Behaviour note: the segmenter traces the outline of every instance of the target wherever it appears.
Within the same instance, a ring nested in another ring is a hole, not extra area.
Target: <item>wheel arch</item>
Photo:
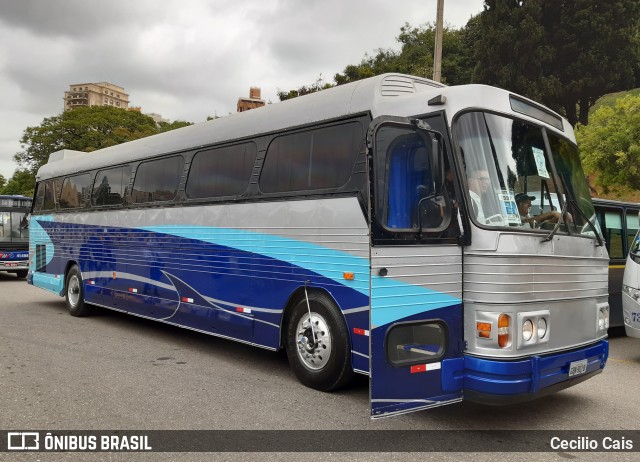
[[[281,318],[280,327],[279,349],[283,349],[286,345],[287,325],[288,327],[289,318],[294,306],[301,300],[305,300],[305,286],[301,286],[292,292],[287,301]],[[317,293],[321,293],[327,296],[335,305],[338,309],[348,333],[347,338],[350,346],[352,342],[349,333],[349,327],[343,311],[340,305],[330,291],[322,287],[312,286],[307,286],[307,294]]]

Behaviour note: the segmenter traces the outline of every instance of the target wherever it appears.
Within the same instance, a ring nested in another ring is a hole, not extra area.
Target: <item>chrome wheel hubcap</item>
[[[320,370],[326,365],[330,357],[332,348],[331,335],[328,325],[325,319],[317,313],[312,312],[310,316],[306,314],[301,318],[296,328],[297,340],[297,354],[302,363],[308,368],[312,370]]]
[[[69,302],[72,307],[74,307],[78,304],[80,295],[80,283],[78,277],[75,275],[73,275],[69,278],[67,292]]]

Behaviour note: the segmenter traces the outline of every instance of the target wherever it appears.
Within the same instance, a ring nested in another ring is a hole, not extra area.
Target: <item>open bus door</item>
[[[371,414],[374,418],[415,411],[461,401],[463,384],[462,259],[461,245],[437,238],[457,217],[457,208],[435,223],[428,223],[429,219],[421,210],[425,203],[438,203],[444,193],[443,138],[423,122],[394,117],[384,117],[372,121],[368,135],[373,188],[372,217],[387,239],[377,239],[372,235],[371,263],[370,354],[370,398]],[[419,216],[416,220],[415,206]]]

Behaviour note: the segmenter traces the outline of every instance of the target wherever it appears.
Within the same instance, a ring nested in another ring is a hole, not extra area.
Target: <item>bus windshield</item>
[[[477,223],[486,227],[507,227],[529,231],[536,230],[547,232],[558,225],[560,232],[579,233],[593,235],[595,218],[588,187],[578,156],[577,148],[568,141],[552,134],[548,135],[551,152],[546,147],[543,129],[524,121],[482,112],[470,112],[459,117],[454,128],[468,178],[470,213]]]
[[[0,242],[28,242],[29,238],[28,223],[28,217],[26,212],[16,212],[0,211]]]

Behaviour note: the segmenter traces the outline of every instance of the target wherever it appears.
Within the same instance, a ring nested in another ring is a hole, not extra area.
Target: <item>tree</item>
[[[485,10],[478,16],[476,35],[474,81],[498,86],[541,101],[552,108],[564,113],[573,126],[579,121],[583,126],[588,123],[589,107],[601,96],[607,93],[633,87],[639,57],[638,28],[640,22],[640,6],[636,0],[612,0],[605,2],[586,0],[547,1],[543,0],[485,0]]]
[[[408,22],[401,29],[397,40],[401,45],[400,51],[378,49],[374,56],[366,55],[359,65],[350,65],[345,68],[342,74],[338,73],[334,77],[335,82],[339,85],[389,72],[397,72],[429,78],[433,78],[433,59],[435,40],[435,26],[429,23],[413,28]],[[465,31],[444,27],[443,35],[442,82],[452,85],[461,84],[470,82],[472,67],[470,60],[474,57],[464,42]]]
[[[581,157],[588,173],[596,173],[596,181],[606,194],[611,190],[621,195],[628,190],[640,190],[640,96],[629,95],[617,100],[614,106],[601,106],[592,114],[589,125],[577,125],[576,130],[576,136],[581,152]]]
[[[169,127],[158,127],[152,118],[136,111],[127,111],[122,109],[106,106],[94,106],[77,108],[49,118],[45,118],[40,126],[26,128],[21,139],[22,151],[14,155],[14,160],[23,168],[35,173],[39,167],[46,163],[50,154],[61,149],[67,149],[88,152],[159,133]]]
[[[342,72],[334,74],[334,81],[337,86],[382,74],[392,72],[404,73],[429,78],[433,77],[433,58],[435,38],[435,26],[431,24],[426,24],[413,28],[408,22],[401,29],[397,40],[401,45],[401,49],[397,51],[379,48],[373,55],[366,54],[358,65],[347,65]],[[473,68],[473,57],[472,48],[468,47],[466,31],[445,27],[443,34],[443,43],[442,82],[453,85],[469,83]],[[324,82],[321,76],[314,84],[301,86],[297,89],[286,91],[278,91],[278,97],[282,101],[329,88],[334,85]]]
[[[13,175],[0,190],[0,194],[21,194],[27,196],[33,196],[35,183],[35,175],[30,171],[26,169],[17,169]]]
[[[300,96],[316,92],[325,89],[330,88],[334,85],[327,83],[325,83],[321,74],[316,81],[312,84],[308,85],[303,85],[297,89],[293,89],[288,91],[284,91],[278,90],[277,95],[280,101],[284,101],[290,99]]]
[[[168,132],[169,131],[188,126],[193,125],[193,123],[185,121],[180,121],[176,120],[176,121],[170,123],[166,122],[162,122],[158,123],[158,129],[160,133]]]
[[[4,176],[0,174],[0,191],[5,186],[6,182],[6,180]]]

